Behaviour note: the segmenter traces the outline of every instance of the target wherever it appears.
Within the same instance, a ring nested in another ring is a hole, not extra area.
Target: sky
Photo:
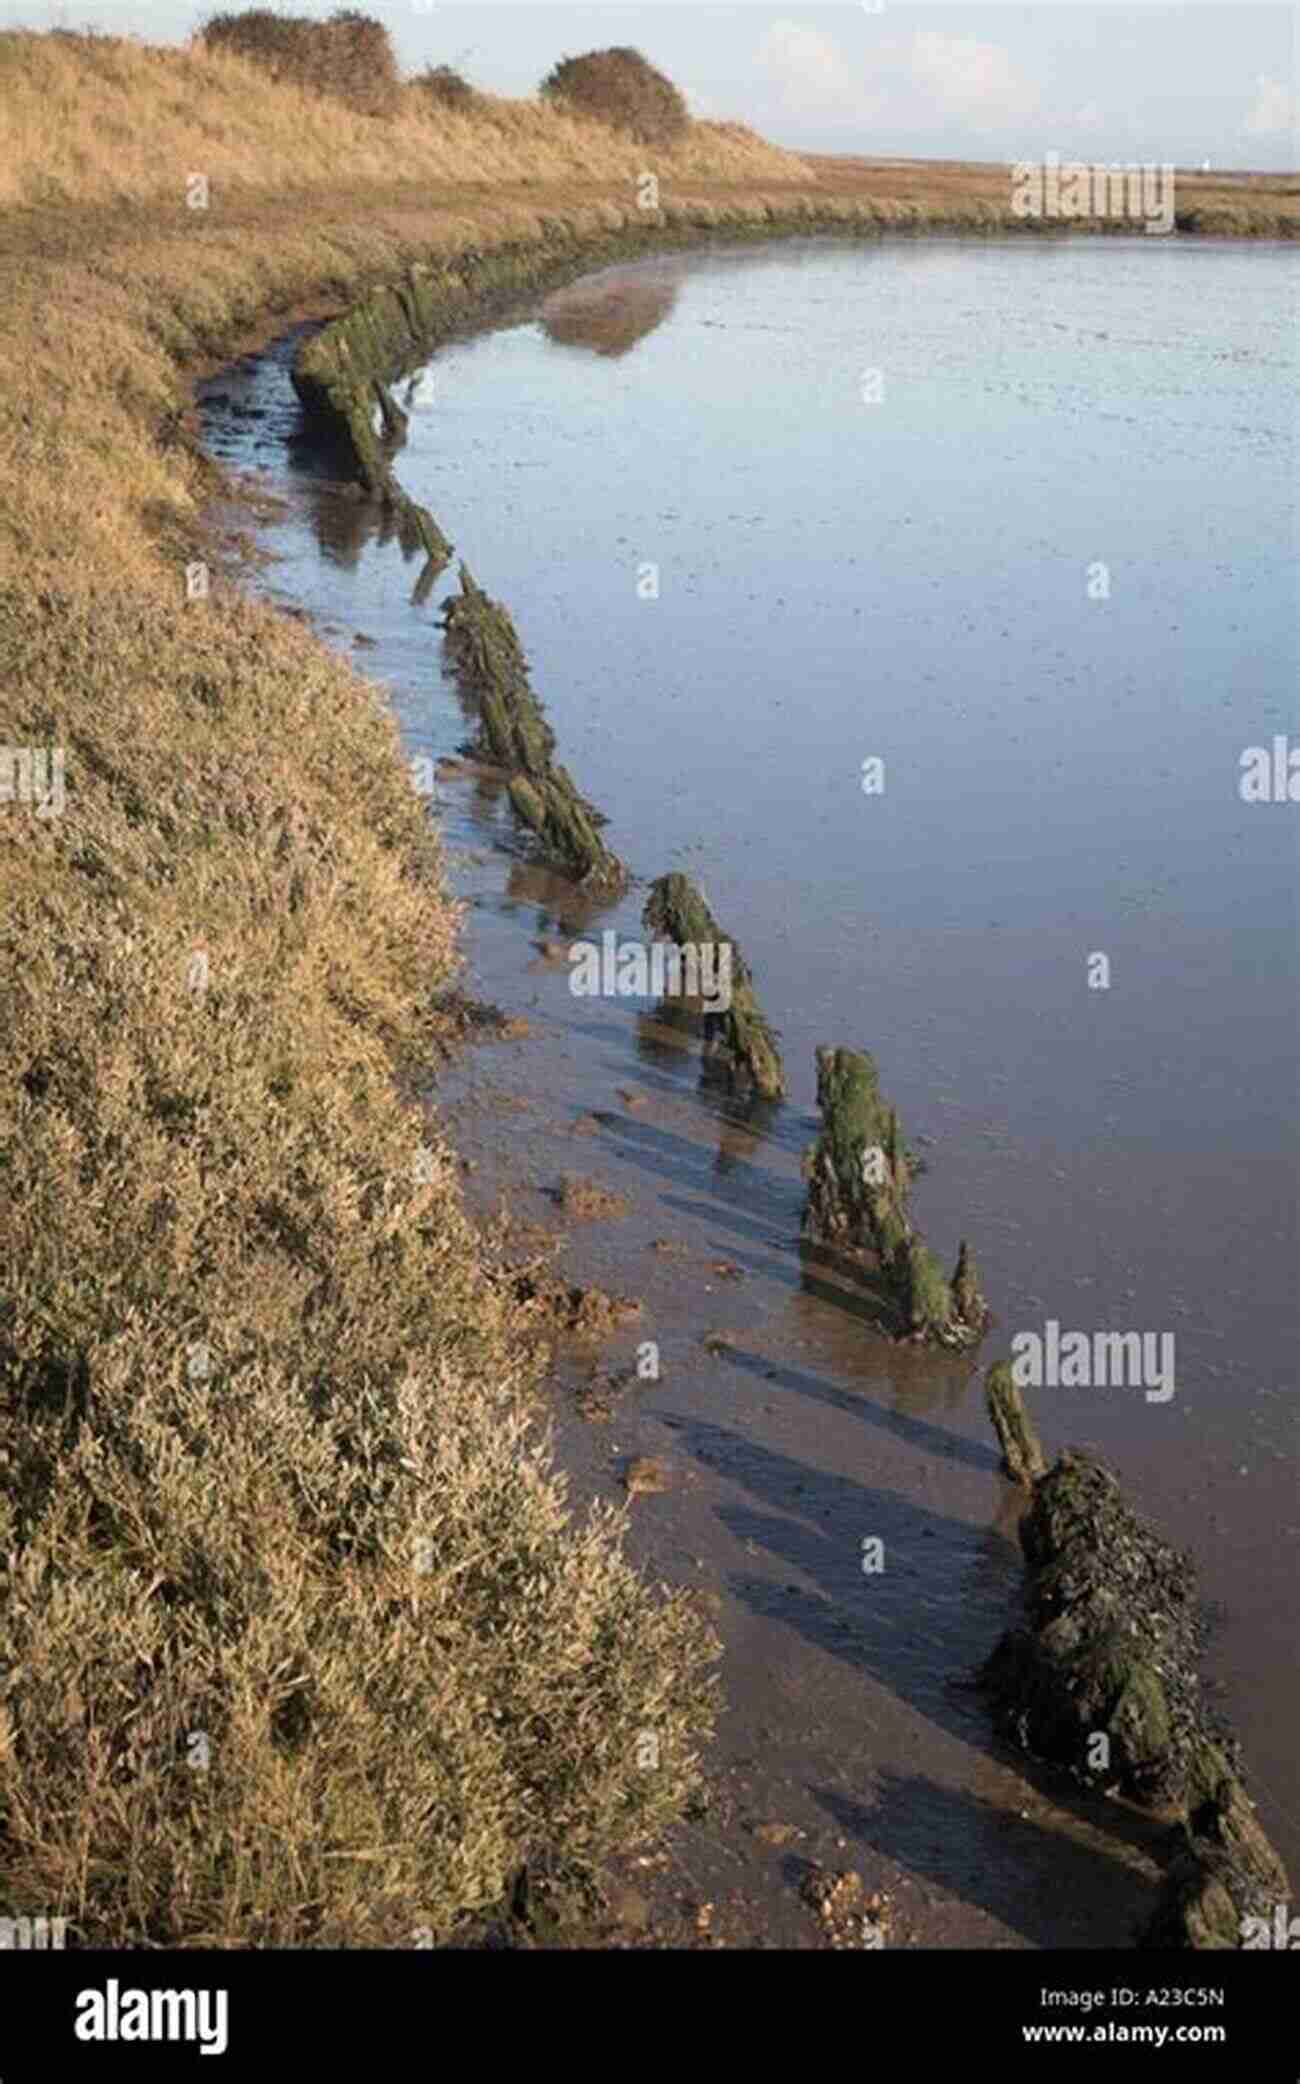
[[[1300,167],[1296,67],[1300,8],[1249,0],[1176,0],[1148,7],[1123,0],[1040,0],[1014,7],[959,0],[924,6],[881,0],[811,7],[747,0],[724,6],[677,0],[573,6],[533,0],[352,0],[387,25],[405,68],[450,61],[480,87],[508,94],[531,93],[556,57],[612,44],[632,44],[679,83],[698,115],[741,119],[780,143],[807,150],[1040,161],[1051,151],[1072,159],[1278,170]],[[98,28],[155,42],[183,41],[207,13],[234,0],[0,0],[4,26]],[[283,11],[324,16],[338,0],[291,0]]]

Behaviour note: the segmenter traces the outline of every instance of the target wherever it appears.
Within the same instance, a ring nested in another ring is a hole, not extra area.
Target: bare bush
[[[209,47],[248,59],[265,68],[273,78],[291,81],[366,114],[389,115],[399,106],[400,74],[386,27],[353,9],[340,10],[325,20],[253,9],[211,16],[201,34]]]
[[[595,117],[649,145],[669,145],[684,136],[691,125],[686,103],[679,89],[636,50],[628,47],[614,47],[560,60],[542,83],[541,94],[585,115]]]

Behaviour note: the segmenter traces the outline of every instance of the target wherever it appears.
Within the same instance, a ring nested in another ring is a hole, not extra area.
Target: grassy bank
[[[9,229],[0,414],[0,746],[64,757],[63,803],[7,760],[0,816],[0,1171],[0,1910],[65,1916],[80,1943],[382,1945],[445,1936],[508,1893],[519,1870],[582,1882],[611,1848],[659,1831],[688,1798],[711,1711],[712,1639],[691,1604],[643,1585],[623,1560],[611,1515],[573,1516],[535,1420],[534,1377],[487,1243],[471,1233],[438,1126],[401,1101],[396,1077],[431,1061],[437,992],[456,972],[456,928],[424,802],[412,791],[393,725],[362,682],[301,630],[216,580],[209,597],[186,598],[185,562],[213,555],[199,517],[213,480],[185,434],[184,369],[304,298],[338,299],[413,251],[490,224],[407,197],[399,208],[269,210],[255,225],[142,216],[87,253],[50,252]],[[505,207],[488,214],[518,233],[532,220]]]
[[[609,183],[634,180],[647,165],[646,147],[598,122],[583,119],[551,101],[478,96],[468,109],[432,103],[417,81],[404,84],[391,114],[378,119],[270,75],[242,59],[204,48],[157,48],[118,39],[23,33],[0,34],[0,95],[5,149],[0,161],[0,205],[159,204],[185,209],[188,177],[202,172],[220,201],[270,194],[280,203],[321,189],[516,183],[539,190],[570,178]],[[736,181],[810,180],[805,164],[734,124],[698,123],[653,162],[674,175]]]

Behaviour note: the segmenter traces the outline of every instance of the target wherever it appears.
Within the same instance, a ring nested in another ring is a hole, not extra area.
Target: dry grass
[[[293,195],[321,188],[393,187],[397,183],[541,185],[572,179],[632,184],[646,166],[646,150],[603,124],[544,102],[514,101],[483,95],[467,110],[433,104],[420,81],[405,84],[396,114],[376,120],[201,42],[184,51],[157,49],[116,38],[0,34],[0,204],[152,202],[185,211],[189,175],[203,173],[217,202],[257,194]],[[666,175],[760,182],[809,179],[801,161],[732,126],[696,124],[671,151],[657,153],[652,169]]]
[[[430,990],[452,973],[454,920],[437,884],[437,854],[384,720],[341,666],[261,609],[126,593],[110,584],[78,594],[0,592],[0,638],[10,742],[66,747],[68,808],[49,822],[14,804],[0,820],[0,1008],[7,1044],[0,1093],[0,1443],[0,1666],[0,1904],[50,1907],[97,1944],[405,1944],[501,1897],[524,1861],[580,1876],[612,1842],[661,1825],[688,1789],[704,1712],[705,1631],[680,1602],[655,1600],[622,1562],[608,1515],[574,1527],[528,1411],[507,1309],[459,1209],[453,1165],[436,1134],[397,1099],[392,1070],[417,1050]],[[642,1771],[635,1747],[648,1729],[660,1743],[661,1770]]]
[[[313,212],[130,217],[88,246],[74,212],[65,254],[52,216],[5,227],[10,264],[0,326],[0,746],[64,749],[66,807],[48,820],[24,802],[0,802],[0,1024],[0,1670],[0,1911],[65,1916],[82,1944],[389,1945],[454,1934],[466,1916],[502,1899],[522,1865],[586,1883],[611,1848],[658,1832],[687,1799],[710,1720],[712,1638],[690,1603],[647,1588],[623,1561],[613,1515],[573,1516],[553,1468],[506,1283],[465,1220],[441,1132],[400,1099],[397,1079],[430,1058],[433,996],[456,970],[456,927],[425,805],[411,787],[393,722],[350,669],[292,624],[218,583],[209,599],[185,599],[185,560],[213,554],[199,517],[212,480],[185,437],[181,365],[232,341],[271,307],[352,290],[417,251],[539,230],[521,206],[340,205],[328,189]],[[162,89],[161,56],[109,47],[102,57]],[[192,97],[198,60],[178,57],[174,79]],[[54,70],[92,61],[55,38]]]

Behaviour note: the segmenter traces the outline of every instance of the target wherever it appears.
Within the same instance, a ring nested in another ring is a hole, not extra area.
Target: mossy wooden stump
[[[291,379],[305,411],[331,429],[349,450],[356,478],[369,495],[396,514],[402,546],[422,546],[427,560],[422,582],[426,587],[450,560],[452,548],[429,511],[410,498],[396,481],[391,462],[392,451],[404,440],[408,422],[379,371],[400,366],[400,358],[382,320],[366,305],[321,330],[300,348],[292,366]],[[376,430],[376,412],[382,425]]]
[[[553,778],[537,781],[522,775],[512,775],[508,785],[510,801],[518,816],[539,838],[547,852],[561,858],[579,883],[613,891],[627,880],[624,865],[601,841],[587,807],[571,788],[565,788]]]
[[[509,795],[516,814],[579,883],[612,891],[622,887],[628,876],[623,864],[598,836],[605,817],[580,795],[566,769],[555,762],[556,739],[531,686],[526,659],[509,613],[480,588],[466,566],[461,564],[460,591],[445,603],[441,615],[449,657],[460,688],[477,705],[479,724],[476,753],[509,774]]]
[[[1089,1455],[1071,1448],[1032,1484],[1032,1502],[1018,1529],[1028,1569],[1023,1622],[1006,1633],[980,1672],[1000,1730],[1018,1747],[1085,1784],[1175,1820],[1165,1889],[1142,1939],[1145,1944],[1188,1947],[1238,1944],[1245,1919],[1263,1916],[1288,1895],[1285,1871],[1259,1826],[1240,1780],[1237,1740],[1208,1713],[1200,1688],[1198,1611],[1192,1565],[1128,1508],[1115,1476]]]
[[[1067,1450],[1033,1486],[1033,1500],[1018,1529],[1028,1569],[1025,1625],[1008,1632],[985,1667],[985,1676],[1004,1726],[1028,1749],[1093,1785],[1107,1786],[1151,1808],[1185,1808],[1210,1790],[1199,1779],[1204,1729],[1196,1670],[1196,1624],[1190,1563],[1133,1514],[1111,1472],[1082,1451]]]
[[[502,606],[483,592],[462,562],[459,594],[449,598],[441,612],[447,650],[459,686],[476,703],[480,722],[476,752],[486,761],[523,774],[537,783],[549,779],[557,741],[530,683],[526,660],[511,618]]]
[[[1289,1932],[1291,1889],[1287,1872],[1263,1831],[1240,1782],[1228,1774],[1175,1835],[1164,1886],[1153,1914],[1139,1936],[1141,1946],[1198,1950],[1252,1949],[1294,1944]],[[1280,1922],[1289,1929],[1281,1936],[1276,1928]]]
[[[722,931],[701,894],[687,877],[676,871],[655,881],[643,910],[643,926],[657,939],[669,941],[680,948],[713,949],[719,965],[723,957],[715,951],[729,950],[730,1006],[705,1016],[705,1057],[734,1090],[751,1091],[768,1100],[782,1099],[786,1090],[783,1065],[776,1037],[759,1006],[748,968],[735,941]]]
[[[808,1194],[804,1220],[805,1234],[847,1252],[868,1252],[876,1258],[894,1304],[903,1336],[957,1347],[976,1342],[988,1318],[972,1255],[964,1240],[951,1283],[913,1225],[907,1207],[913,1169],[895,1110],[882,1099],[875,1062],[868,1053],[823,1046],[817,1050],[818,1102],[824,1124],[818,1141],[805,1160]]]
[[[986,1379],[986,1405],[1001,1447],[1003,1472],[1013,1481],[1029,1489],[1046,1472],[1048,1463],[1029,1416],[1009,1362],[1003,1361],[992,1365]]]

